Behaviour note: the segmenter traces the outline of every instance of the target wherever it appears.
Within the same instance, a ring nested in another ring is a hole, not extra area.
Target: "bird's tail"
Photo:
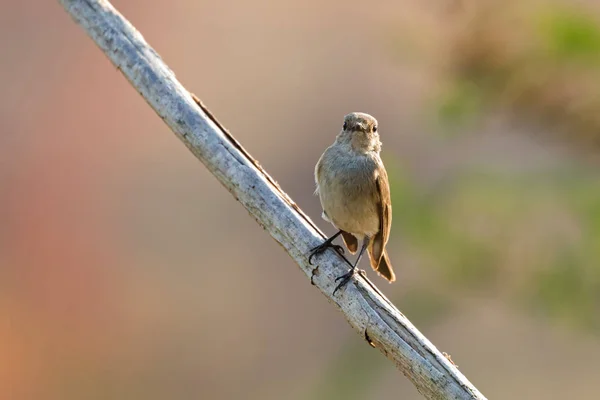
[[[387,279],[390,283],[395,281],[396,278],[388,255],[386,250],[384,249],[381,257],[378,261],[373,255],[372,250],[372,246],[368,247],[369,256],[372,268],[382,276]]]

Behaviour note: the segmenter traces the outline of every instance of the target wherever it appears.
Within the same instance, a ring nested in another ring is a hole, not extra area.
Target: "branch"
[[[411,380],[421,394],[429,399],[486,399],[483,395],[471,384],[445,356],[441,354],[379,290],[364,277],[357,277],[333,298],[334,278],[346,272],[347,268],[334,251],[328,251],[317,257],[318,267],[311,267],[306,260],[309,249],[321,243],[324,236],[314,224],[225,128],[217,121],[200,101],[180,84],[173,73],[133,26],[105,0],[59,0],[66,10],[87,33],[177,136],[190,150],[247,210],[264,229],[283,247],[313,284],[343,313],[350,324],[368,343],[382,352]]]

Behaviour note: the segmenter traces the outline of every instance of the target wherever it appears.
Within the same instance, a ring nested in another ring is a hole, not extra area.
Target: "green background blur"
[[[344,113],[363,110],[378,118],[392,188],[394,220],[389,252],[399,280],[390,286],[370,271],[368,275],[440,350],[449,353],[463,372],[489,399],[533,399],[598,398],[600,365],[600,6],[593,1],[460,1],[376,0],[168,1],[116,0],[112,3],[137,27],[190,91],[196,93],[305,211],[329,234],[334,229],[321,219],[312,176],[314,164],[339,131]],[[412,385],[378,352],[369,347],[306,279],[293,262],[185,148],[56,2],[3,1],[0,29],[0,331],[0,399],[336,399],[421,398]]]

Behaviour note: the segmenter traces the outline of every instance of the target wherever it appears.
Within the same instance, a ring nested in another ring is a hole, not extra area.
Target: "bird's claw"
[[[339,253],[343,255],[345,252],[344,248],[340,245],[332,245],[331,247]]]
[[[341,281],[335,288],[332,295],[335,295],[336,291],[342,287],[349,282],[350,279],[358,272],[362,272],[356,269],[352,269],[348,272],[340,276],[335,279],[335,282]]]
[[[311,252],[309,256],[308,261],[309,265],[313,265],[312,260],[313,257],[318,253],[320,252],[318,251],[311,250]]]
[[[309,265],[313,265],[312,260],[314,256],[321,253],[330,247],[334,249],[337,252],[342,255],[344,254],[344,250],[342,246],[329,243],[324,243],[315,247],[310,250],[310,254],[308,260]]]

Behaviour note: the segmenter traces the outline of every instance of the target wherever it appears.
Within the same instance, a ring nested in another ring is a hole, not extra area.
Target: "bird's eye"
[[[348,125],[347,122],[344,122],[343,126],[343,130],[347,130]]]
[[[373,125],[373,132],[377,132],[378,127],[377,126],[376,124],[374,127]]]

